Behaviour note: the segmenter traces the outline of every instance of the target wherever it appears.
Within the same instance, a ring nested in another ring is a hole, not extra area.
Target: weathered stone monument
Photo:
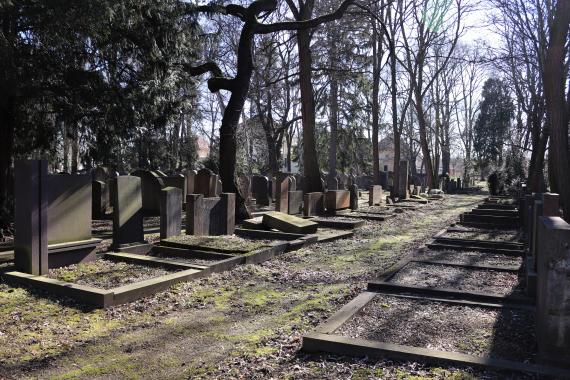
[[[205,198],[212,197],[216,197],[216,190],[217,186],[218,176],[208,169],[204,168],[199,170],[196,176],[196,181],[195,185],[194,194],[202,194]]]
[[[160,215],[160,192],[165,186],[164,178],[155,171],[145,170],[139,169],[130,174],[141,178],[142,209],[144,215],[152,216],[156,216]]]
[[[326,184],[327,190],[338,190],[339,188],[339,181],[337,177],[329,174],[326,178]]]
[[[302,212],[304,199],[303,196],[304,195],[302,191],[289,191],[288,198],[288,214],[294,215],[301,214]]]
[[[197,173],[196,170],[187,170],[185,174],[186,182],[186,194],[191,194],[195,193],[195,185]]]
[[[288,200],[289,192],[289,174],[280,172],[281,173],[277,173],[275,180],[275,191],[274,195],[275,203],[275,210],[287,214],[288,212],[289,198]]]
[[[378,185],[373,185],[369,187],[369,206],[380,205],[381,205],[383,197],[383,191],[382,186]]]
[[[325,204],[327,213],[334,214],[338,211],[344,210],[350,208],[350,192],[346,190],[328,190],[326,194]]]
[[[309,220],[301,218],[275,211],[274,211],[263,214],[262,223],[267,227],[290,233],[307,234],[316,233],[318,226],[318,224]]]
[[[145,243],[144,239],[143,220],[142,192],[141,187],[141,178],[136,176],[119,176],[111,181],[111,194],[113,209],[113,248],[118,249],[124,246],[128,245]]]
[[[15,192],[16,196],[15,213],[15,224],[17,229],[14,241],[14,262],[16,267],[23,272],[35,275],[48,274],[48,244],[47,227],[48,215],[47,180],[47,160],[17,160],[15,164]]]
[[[537,285],[537,333],[538,345],[540,358],[545,362],[566,366],[570,363],[570,225],[559,217],[539,217],[538,225],[537,254],[537,270],[538,274]]]
[[[271,200],[270,196],[269,189],[270,184],[268,178],[265,176],[261,176],[255,175],[257,176],[252,176],[251,184],[252,188],[252,192],[257,204],[263,206],[269,206]]]
[[[356,184],[352,184],[354,185],[351,185],[349,190],[350,192],[350,209],[354,211],[359,209],[358,208],[358,202],[359,194],[358,187]]]
[[[325,193],[319,192],[312,192],[304,194],[304,203],[303,212],[304,216],[308,216],[323,215],[325,212]]]
[[[109,207],[110,201],[109,186],[105,183],[101,181],[92,181],[92,218],[95,220],[99,220],[104,219],[107,214],[107,211]]]
[[[409,199],[408,188],[409,163],[409,162],[405,160],[400,161],[399,173],[398,196],[401,199]]]
[[[161,190],[160,209],[161,213],[160,218],[160,238],[165,239],[172,236],[177,236],[181,234],[182,216],[182,190],[175,187],[167,187]]]
[[[235,193],[223,193],[218,197],[205,197],[201,194],[188,194],[186,201],[186,234],[191,235],[230,235],[234,233],[235,227]]]

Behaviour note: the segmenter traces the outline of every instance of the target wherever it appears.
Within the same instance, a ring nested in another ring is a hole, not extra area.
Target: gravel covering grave
[[[260,239],[254,239],[239,237],[234,235],[228,236],[203,236],[183,235],[180,235],[164,240],[168,242],[173,242],[186,245],[193,247],[205,247],[222,251],[232,251],[249,252],[279,242],[278,240]]]
[[[470,230],[464,232],[448,231],[440,237],[449,238],[460,239],[483,240],[489,241],[508,242],[519,243],[519,233],[507,232],[498,230],[484,231]]]
[[[532,361],[536,353],[535,322],[532,312],[518,309],[501,309],[454,305],[434,301],[411,299],[380,295],[374,298],[369,304],[334,332],[345,336],[452,352],[457,352],[474,355],[489,355],[493,357],[521,361]]]
[[[488,270],[476,270],[444,265],[440,265],[423,263],[409,263],[394,275],[390,281],[395,283],[416,286],[432,288],[447,288],[464,291],[479,292],[483,292],[488,294],[507,295],[515,292],[519,284],[519,279],[517,274],[513,273]]]
[[[166,259],[186,264],[205,266],[209,266],[214,264],[219,261],[224,259],[206,259],[187,257],[182,257],[178,256],[161,254],[162,255],[158,255],[152,256],[161,259]]]
[[[170,270],[162,267],[148,266],[122,262],[116,262],[109,260],[101,259],[88,263],[77,264],[55,269],[49,271],[48,277],[81,285],[85,285],[105,289],[110,289],[158,277],[164,275],[176,272],[176,270]]]
[[[522,257],[499,254],[485,253],[470,251],[436,250],[427,249],[416,256],[414,256],[414,259],[423,260],[434,260],[445,261],[465,265],[482,265],[518,267],[522,265],[523,261]]]

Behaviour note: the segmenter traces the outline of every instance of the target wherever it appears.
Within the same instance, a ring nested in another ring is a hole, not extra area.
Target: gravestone
[[[325,193],[319,192],[312,192],[304,194],[304,205],[303,210],[304,216],[308,216],[323,215],[325,211]]]
[[[205,198],[212,197],[216,197],[216,191],[218,176],[208,169],[204,168],[199,170],[196,177],[195,190],[195,194],[202,194]]]
[[[457,182],[456,180],[457,185],[457,189],[461,189],[462,187],[462,183],[461,178],[457,178]]]
[[[401,160],[403,161],[400,161],[399,173],[398,196],[401,199],[406,199],[409,197],[408,194],[408,184],[409,166],[409,162],[405,160]]]
[[[136,176],[141,178],[142,210],[145,215],[154,216],[160,215],[160,192],[165,186],[164,180],[156,171],[152,171],[139,169],[133,172],[130,176]]]
[[[230,235],[234,233],[235,227],[235,193],[223,193],[218,197],[210,197],[206,198],[201,194],[188,194],[186,206],[186,234],[191,235]]]
[[[196,170],[187,170],[185,175],[186,181],[186,194],[191,194],[195,193],[195,186],[197,173]]]
[[[371,186],[374,185],[374,178],[371,176],[367,175],[364,175],[356,177],[356,183],[360,189],[367,189]]]
[[[270,193],[272,201],[275,201],[276,197],[276,181],[277,181],[276,177],[272,177],[270,184],[271,194]]]
[[[354,211],[358,209],[358,199],[359,195],[358,186],[354,184],[350,186],[350,209]]]
[[[332,175],[327,175],[326,180],[326,186],[327,190],[338,190],[339,188],[339,182],[338,178]]]
[[[288,202],[289,188],[289,175],[286,173],[281,173],[281,172],[277,174],[275,181],[275,196],[274,194],[275,202],[275,210],[285,213],[288,213],[288,208],[289,200]]]
[[[290,192],[298,190],[297,189],[297,182],[295,177],[293,176],[289,176],[289,190]]]
[[[48,208],[47,183],[47,160],[16,160],[15,165],[15,224],[17,229],[14,239],[14,264],[20,271],[34,275],[43,275],[48,273]]]
[[[303,192],[301,191],[289,191],[288,198],[288,214],[294,215],[301,214],[302,212],[304,199],[303,198]]]
[[[252,182],[252,192],[257,204],[264,206],[269,206],[271,199],[270,200],[269,188],[270,184],[268,178],[264,176],[256,176],[258,175],[252,177],[251,184]]]
[[[301,218],[275,211],[270,211],[272,212],[265,213],[262,218],[262,222],[266,227],[289,233],[306,234],[317,233],[318,224],[307,219]]]
[[[330,190],[326,192],[325,204],[327,213],[334,213],[341,210],[348,209],[350,206],[350,192],[346,190]]]
[[[538,273],[537,286],[536,309],[537,329],[536,334],[538,341],[539,355],[542,361],[566,367],[570,361],[570,234],[570,225],[559,217],[540,217],[539,221],[537,245],[537,269]]]
[[[384,188],[388,188],[389,177],[389,173],[386,171],[382,172],[380,172],[380,185]]]
[[[143,219],[142,193],[141,186],[141,178],[137,176],[120,176],[112,180],[111,185],[111,196],[113,208],[113,247],[118,248],[125,245],[144,242]]]
[[[100,220],[105,218],[109,205],[110,197],[109,192],[109,188],[106,183],[97,180],[92,182],[92,218],[95,220]]]
[[[187,182],[186,177],[182,174],[178,174],[176,175],[172,175],[164,177],[162,179],[164,183],[165,187],[175,187],[181,190],[183,198],[183,199],[187,192]]]
[[[182,218],[182,190],[176,187],[167,187],[161,190],[160,209],[161,213],[160,218],[160,239],[165,239],[172,236],[177,236],[181,234]]]
[[[369,206],[380,205],[381,205],[383,197],[383,190],[381,186],[377,185],[374,185],[369,187]]]

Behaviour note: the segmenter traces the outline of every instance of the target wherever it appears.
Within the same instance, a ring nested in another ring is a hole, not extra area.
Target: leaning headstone
[[[276,229],[283,232],[302,234],[311,234],[317,232],[318,224],[307,219],[301,218],[275,211],[271,211],[263,215],[262,222],[266,227]]]
[[[196,177],[195,190],[195,194],[201,194],[205,197],[216,197],[216,188],[217,184],[218,176],[208,169],[204,168],[199,170]]]
[[[406,199],[409,197],[408,194],[408,182],[409,166],[409,162],[405,160],[401,160],[403,161],[400,161],[399,172],[398,196],[401,199]]]
[[[136,176],[120,176],[112,180],[111,185],[111,195],[113,210],[113,246],[119,248],[124,245],[144,242],[143,219],[142,197],[141,186],[141,178]]]
[[[326,211],[333,214],[338,211],[348,209],[350,206],[350,192],[346,190],[334,190],[326,192],[326,197],[325,201]]]
[[[285,213],[288,213],[288,205],[289,183],[289,175],[286,173],[278,173],[275,180],[275,196],[274,194],[275,202],[275,210]]]
[[[210,197],[206,198],[201,194],[188,194],[186,206],[186,234],[191,235],[230,235],[234,233],[235,227],[235,193],[222,193],[220,197]]]
[[[161,190],[160,209],[161,212],[160,217],[160,238],[165,239],[172,236],[177,236],[181,234],[182,211],[182,190],[175,187],[167,187]]]
[[[292,215],[296,215],[302,213],[304,199],[303,198],[303,192],[301,191],[289,191],[288,198],[288,213]]]
[[[303,210],[304,216],[308,216],[323,215],[325,211],[325,193],[319,192],[312,192],[304,194],[304,205]]]
[[[16,232],[14,240],[14,264],[20,271],[34,275],[42,275],[48,273],[48,208],[47,183],[47,160],[16,160],[15,165],[15,220]]]
[[[350,209],[354,211],[358,209],[358,200],[359,196],[358,185],[354,184],[350,186]]]
[[[383,194],[382,187],[378,185],[374,185],[369,187],[369,206],[380,205],[382,202]]]
[[[570,225],[559,217],[539,217],[539,224],[538,235],[537,270],[538,270],[536,307],[537,329],[536,335],[538,340],[539,355],[543,361],[566,367],[570,361],[570,248]]]
[[[185,175],[186,179],[186,194],[191,194],[195,193],[195,185],[197,173],[196,170],[187,170]]]
[[[269,191],[269,181],[267,177],[263,176],[253,176],[251,181],[252,185],[252,192],[258,205],[267,206],[269,205],[271,201]]]

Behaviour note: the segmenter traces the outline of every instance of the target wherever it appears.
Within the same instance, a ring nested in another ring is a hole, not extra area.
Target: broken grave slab
[[[291,233],[308,234],[316,233],[318,227],[317,223],[305,219],[275,211],[269,212],[263,215],[262,222],[264,225],[270,228],[274,228],[280,231]]]

